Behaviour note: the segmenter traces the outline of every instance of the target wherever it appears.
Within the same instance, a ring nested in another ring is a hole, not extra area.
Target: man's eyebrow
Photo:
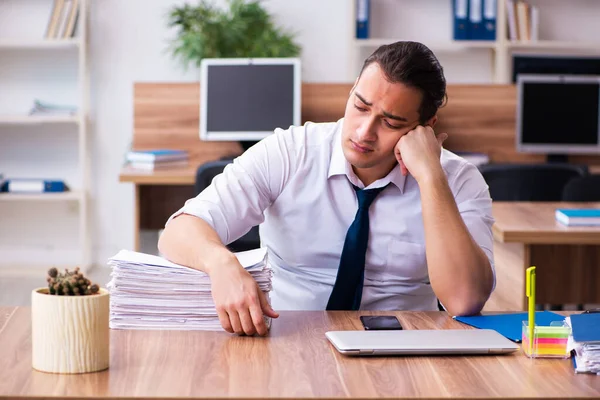
[[[394,115],[384,111],[383,114],[386,117],[395,120],[406,122],[409,122],[406,118],[399,116]],[[368,102],[365,98],[360,95],[359,93],[355,92],[356,97],[367,106],[372,106],[372,103]]]
[[[383,114],[384,116],[388,118],[405,122],[409,122],[408,121],[406,118],[399,116],[393,115],[389,113],[384,111]]]
[[[362,102],[366,105],[368,106],[372,106],[372,103],[368,102],[366,99],[356,92],[355,93],[356,97]]]

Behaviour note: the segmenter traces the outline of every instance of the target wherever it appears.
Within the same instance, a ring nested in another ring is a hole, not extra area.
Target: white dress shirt
[[[324,310],[335,283],[341,253],[348,228],[354,220],[358,204],[352,184],[364,188],[344,156],[341,145],[342,119],[335,123],[307,123],[284,131],[280,129],[251,148],[224,169],[202,193],[186,202],[171,218],[183,213],[200,217],[211,225],[225,244],[233,242],[258,223],[262,246],[267,246],[269,262],[274,271],[271,301],[274,310]],[[361,309],[372,310],[437,310],[437,300],[429,281],[419,187],[412,176],[403,177],[398,164],[387,176],[370,184],[367,189],[390,185],[378,195],[369,210],[370,226]],[[488,257],[493,271],[492,204],[487,185],[476,167],[450,152],[442,150],[441,162],[461,215],[471,235]]]

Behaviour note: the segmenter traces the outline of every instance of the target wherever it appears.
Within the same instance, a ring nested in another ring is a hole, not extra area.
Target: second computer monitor
[[[524,152],[552,154],[600,154],[600,76],[532,75],[520,75],[518,79],[517,124],[517,150]]]
[[[300,75],[300,60],[295,58],[258,58],[254,59],[203,59],[201,65],[200,138],[204,140],[239,141],[257,141],[273,133],[276,128],[288,129],[290,125],[300,125],[301,80]]]

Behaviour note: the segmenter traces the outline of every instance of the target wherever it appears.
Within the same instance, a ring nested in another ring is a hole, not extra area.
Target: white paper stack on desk
[[[155,329],[178,330],[222,330],[212,297],[210,279],[208,275],[199,271],[169,262],[165,258],[123,250],[109,260],[108,264],[112,267],[111,280],[107,286],[110,293],[110,327],[114,329]],[[272,271],[268,266],[266,261],[267,253],[265,248],[236,253],[239,261],[257,282],[260,288],[267,296],[271,288]],[[265,316],[269,327],[270,319]]]

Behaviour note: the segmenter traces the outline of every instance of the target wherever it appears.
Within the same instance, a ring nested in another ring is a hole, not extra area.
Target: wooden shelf
[[[600,51],[600,42],[583,42],[557,41],[542,40],[538,41],[507,41],[507,48],[516,48],[539,49],[557,49],[568,50],[572,49],[577,50],[596,50]]]
[[[471,41],[467,40],[461,41],[456,41],[448,40],[450,41],[430,42],[424,41],[423,43],[433,50],[442,51],[454,51],[468,49],[492,49],[496,47],[496,41]],[[354,39],[355,45],[359,47],[377,47],[386,44],[392,43],[400,39],[382,38],[375,38],[373,39]]]
[[[81,44],[81,40],[78,38],[72,38],[70,39],[49,39],[31,40],[9,39],[0,39],[0,49],[29,49],[34,50],[53,49],[78,48]]]
[[[78,115],[71,116],[49,115],[0,115],[0,125],[35,125],[39,124],[66,123],[71,123],[78,124],[80,120]]]
[[[77,191],[70,191],[66,192],[59,192],[37,193],[0,193],[0,202],[9,201],[79,201],[83,198],[81,192]]]

